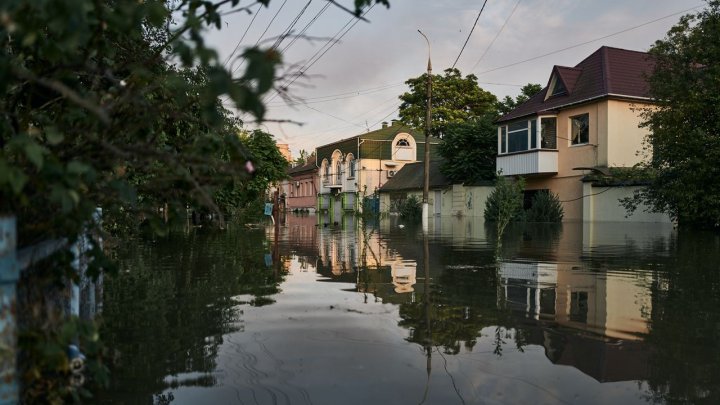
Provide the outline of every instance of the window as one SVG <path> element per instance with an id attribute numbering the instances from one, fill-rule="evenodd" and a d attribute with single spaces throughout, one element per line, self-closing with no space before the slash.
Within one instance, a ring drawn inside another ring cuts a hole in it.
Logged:
<path id="1" fill-rule="evenodd" d="M 336 164 L 336 184 L 340 184 L 342 179 L 342 169 L 341 171 L 342 166 L 340 161 L 339 160 Z"/>
<path id="2" fill-rule="evenodd" d="M 557 149 L 557 121 L 556 117 L 546 117 L 532 118 L 526 121 L 519 121 L 513 122 L 507 125 L 500 126 L 498 135 L 500 137 L 498 145 L 500 154 L 519 152 L 541 149 Z"/>
<path id="3" fill-rule="evenodd" d="M 570 117 L 571 123 L 571 132 L 570 136 L 572 145 L 589 144 L 589 114 L 585 113 L 577 116 Z"/>
<path id="4" fill-rule="evenodd" d="M 571 301 L 570 306 L 569 320 L 574 322 L 587 323 L 588 311 L 588 292 L 571 292 L 570 301 Z"/>
<path id="5" fill-rule="evenodd" d="M 500 153 L 506 153 L 507 151 L 507 144 L 506 146 L 507 140 L 506 138 L 507 134 L 507 127 L 502 125 L 501 130 L 501 142 Z"/>
<path id="6" fill-rule="evenodd" d="M 325 158 L 322 163 L 322 178 L 325 182 L 326 181 L 329 179 L 330 170 L 328 162 Z"/>
<path id="7" fill-rule="evenodd" d="M 355 176 L 356 167 L 356 163 L 355 159 L 351 159 L 349 162 L 348 167 L 348 178 L 354 178 Z"/>
<path id="8" fill-rule="evenodd" d="M 401 161 L 416 161 L 416 147 L 414 139 L 411 134 L 407 133 L 397 133 L 393 139 L 392 160 Z"/>
<path id="9" fill-rule="evenodd" d="M 519 122 L 508 124 L 508 152 L 516 152 L 521 151 L 528 150 L 528 121 Z"/>
<path id="10" fill-rule="evenodd" d="M 551 95 L 553 96 L 563 94 L 567 92 L 566 88 L 561 80 L 556 80 L 554 84 L 555 84 L 552 91 Z"/>
<path id="11" fill-rule="evenodd" d="M 546 149 L 557 149 L 557 119 L 554 117 L 542 117 L 541 120 L 541 148 Z"/>

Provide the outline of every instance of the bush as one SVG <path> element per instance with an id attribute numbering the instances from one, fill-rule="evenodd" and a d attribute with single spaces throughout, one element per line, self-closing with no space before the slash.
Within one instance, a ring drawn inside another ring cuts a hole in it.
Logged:
<path id="1" fill-rule="evenodd" d="M 422 206 L 420 200 L 416 196 L 412 195 L 407 198 L 399 204 L 399 212 L 402 219 L 409 220 L 416 220 L 420 218 L 422 214 Z"/>
<path id="2" fill-rule="evenodd" d="M 557 194 L 552 193 L 544 190 L 535 194 L 532 200 L 532 204 L 530 208 L 526 213 L 526 218 L 528 222 L 561 222 L 564 214 L 563 209 Z"/>
<path id="3" fill-rule="evenodd" d="M 523 196 L 524 182 L 521 178 L 519 181 L 510 181 L 504 177 L 498 176 L 496 183 L 495 188 L 488 198 L 486 202 L 484 213 L 485 221 L 494 222 L 499 222 L 506 219 L 509 221 L 521 221 L 524 219 L 523 202 Z"/>
<path id="4" fill-rule="evenodd" d="M 506 226 L 512 221 L 520 221 L 524 220 L 523 201 L 524 180 L 520 179 L 516 181 L 509 180 L 499 175 L 495 188 L 487 200 L 484 212 L 485 221 L 495 222 L 497 227 L 497 238 L 501 238 Z"/>

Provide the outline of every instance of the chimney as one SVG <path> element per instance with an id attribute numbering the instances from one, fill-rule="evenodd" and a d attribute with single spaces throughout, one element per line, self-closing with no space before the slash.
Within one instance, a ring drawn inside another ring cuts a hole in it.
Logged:
<path id="1" fill-rule="evenodd" d="M 398 122 L 398 120 L 396 119 L 392 119 L 391 122 L 391 126 L 395 126 Z"/>
<path id="2" fill-rule="evenodd" d="M 382 121 L 382 127 L 383 129 L 388 127 L 388 122 L 384 121 L 383 123 Z"/>

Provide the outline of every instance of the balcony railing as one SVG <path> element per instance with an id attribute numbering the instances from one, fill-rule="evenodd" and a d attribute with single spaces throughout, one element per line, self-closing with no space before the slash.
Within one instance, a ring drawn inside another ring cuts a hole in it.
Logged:
<path id="1" fill-rule="evenodd" d="M 502 174 L 507 176 L 514 175 L 544 174 L 553 174 L 558 172 L 558 154 L 557 150 L 551 149 L 535 149 L 526 151 L 500 155 L 496 157 L 497 168 Z"/>

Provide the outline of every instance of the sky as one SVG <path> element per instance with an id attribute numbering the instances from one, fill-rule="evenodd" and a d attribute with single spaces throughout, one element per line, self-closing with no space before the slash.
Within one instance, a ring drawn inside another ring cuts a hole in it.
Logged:
<path id="1" fill-rule="evenodd" d="M 278 143 L 288 143 L 295 158 L 301 149 L 312 151 L 315 147 L 381 128 L 382 122 L 397 118 L 398 96 L 409 89 L 403 82 L 426 72 L 428 46 L 417 30 L 422 30 L 430 40 L 433 73 L 440 73 L 454 64 L 485 0 L 390 0 L 390 9 L 377 4 L 364 15 L 368 21 L 358 21 L 342 9 L 323 0 L 272 0 L 267 8 L 246 0 L 239 5 L 249 5 L 253 13 L 235 13 L 227 16 L 222 29 L 208 32 L 207 40 L 239 75 L 244 67 L 236 58 L 243 48 L 257 44 L 268 47 L 299 17 L 292 31 L 296 35 L 315 17 L 302 38 L 287 37 L 277 48 L 283 52 L 283 66 L 278 73 L 292 79 L 288 87 L 289 101 L 273 92 L 265 98 L 268 109 L 267 122 L 259 125 L 247 124 L 248 128 L 259 128 L 274 135 Z M 553 65 L 573 66 L 603 45 L 646 52 L 656 40 L 661 39 L 683 14 L 700 10 L 705 3 L 697 0 L 488 0 L 456 65 L 463 75 L 475 74 L 481 87 L 499 97 L 519 95 L 521 86 L 528 83 L 539 83 L 546 86 Z M 336 0 L 343 6 L 352 7 L 353 0 Z M 340 41 L 328 41 L 348 29 Z M 300 77 L 292 74 L 303 68 L 306 73 Z M 238 114 L 248 122 L 254 117 Z"/>

